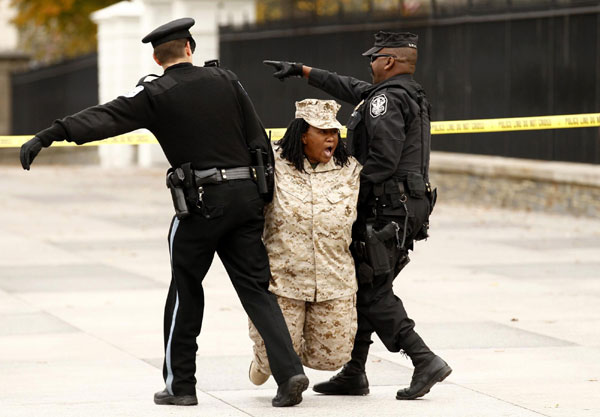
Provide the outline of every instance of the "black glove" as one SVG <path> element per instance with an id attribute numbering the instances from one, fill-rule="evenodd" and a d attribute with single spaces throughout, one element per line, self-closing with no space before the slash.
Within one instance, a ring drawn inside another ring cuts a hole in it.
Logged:
<path id="1" fill-rule="evenodd" d="M 281 81 L 288 77 L 294 77 L 292 76 L 302 77 L 303 73 L 302 69 L 303 65 L 302 63 L 287 62 L 283 61 L 278 61 L 264 60 L 263 64 L 274 67 L 276 71 L 273 76 L 277 78 Z"/>
<path id="2" fill-rule="evenodd" d="M 36 136 L 25 143 L 21 146 L 20 153 L 20 159 L 23 169 L 29 170 L 31 164 L 35 158 L 44 146 L 42 140 Z"/>

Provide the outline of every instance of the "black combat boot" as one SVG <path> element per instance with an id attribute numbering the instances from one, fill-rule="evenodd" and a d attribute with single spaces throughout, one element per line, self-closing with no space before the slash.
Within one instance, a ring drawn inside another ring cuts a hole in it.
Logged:
<path id="1" fill-rule="evenodd" d="M 413 343 L 404 349 L 405 353 L 411 358 L 414 366 L 414 370 L 409 387 L 397 391 L 396 399 L 401 400 L 412 400 L 423 396 L 429 392 L 433 385 L 444 380 L 453 371 L 446 362 L 430 350 L 416 333 L 414 333 L 415 337 Z"/>
<path id="2" fill-rule="evenodd" d="M 162 391 L 154 393 L 154 400 L 155 404 L 162 405 L 171 405 L 190 406 L 198 404 L 197 395 L 170 395 L 166 388 Z"/>
<path id="3" fill-rule="evenodd" d="M 360 325 L 359 330 L 356 335 L 355 341 L 351 355 L 351 360 L 345 364 L 341 371 L 328 381 L 313 385 L 313 391 L 323 394 L 330 395 L 365 395 L 369 394 L 369 384 L 366 375 L 365 366 L 371 341 L 371 332 L 360 332 Z"/>
<path id="4" fill-rule="evenodd" d="M 272 400 L 272 405 L 275 407 L 286 407 L 296 405 L 302 401 L 302 394 L 308 387 L 309 381 L 305 374 L 299 374 L 292 377 L 283 384 L 279 385 L 276 396 Z"/>
<path id="5" fill-rule="evenodd" d="M 347 363 L 340 372 L 334 376 L 328 381 L 316 384 L 313 387 L 313 391 L 323 394 L 330 395 L 365 395 L 369 394 L 369 384 L 365 371 L 355 371 Z"/>

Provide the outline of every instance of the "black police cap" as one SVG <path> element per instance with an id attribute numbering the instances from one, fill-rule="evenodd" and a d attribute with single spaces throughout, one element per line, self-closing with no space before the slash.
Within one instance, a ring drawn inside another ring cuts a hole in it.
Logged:
<path id="1" fill-rule="evenodd" d="M 380 31 L 374 35 L 375 39 L 374 46 L 362 54 L 364 56 L 369 56 L 374 54 L 385 48 L 394 48 L 407 47 L 417 49 L 418 36 L 412 33 L 406 32 L 386 32 Z"/>
<path id="2" fill-rule="evenodd" d="M 177 19 L 162 25 L 152 31 L 142 39 L 142 43 L 151 43 L 153 47 L 155 47 L 166 42 L 178 39 L 185 39 L 189 38 L 192 49 L 192 53 L 195 48 L 195 43 L 189 30 L 195 23 L 195 19 L 186 17 L 184 18 Z"/>

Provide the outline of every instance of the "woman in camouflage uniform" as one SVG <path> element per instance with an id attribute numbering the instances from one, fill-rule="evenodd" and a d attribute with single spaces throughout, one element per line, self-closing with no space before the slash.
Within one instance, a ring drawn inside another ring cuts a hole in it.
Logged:
<path id="1" fill-rule="evenodd" d="M 284 136 L 275 146 L 275 187 L 273 201 L 265 208 L 265 226 L 263 238 L 269 256 L 272 275 L 269 290 L 276 295 L 297 352 L 305 366 L 321 370 L 335 370 L 350 360 L 356 329 L 355 295 L 357 290 L 354 263 L 349 250 L 352 224 L 355 220 L 361 165 L 347 153 L 345 146 L 340 143 L 339 130 L 342 126 L 335 117 L 341 105 L 332 100 L 307 99 L 296 103 L 296 113 Z M 250 321 L 250 336 L 254 343 L 254 357 L 250 367 L 249 377 L 254 384 L 260 385 L 268 379 L 270 371 L 264 344 L 255 327 Z"/>

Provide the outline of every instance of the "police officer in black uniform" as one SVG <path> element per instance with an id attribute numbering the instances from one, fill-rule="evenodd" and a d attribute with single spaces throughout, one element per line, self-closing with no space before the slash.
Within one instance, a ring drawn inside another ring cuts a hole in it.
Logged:
<path id="1" fill-rule="evenodd" d="M 156 136 L 171 166 L 167 182 L 173 195 L 177 216 L 173 218 L 168 237 L 172 267 L 172 279 L 166 303 L 164 321 L 165 358 L 163 370 L 166 388 L 154 396 L 155 404 L 197 405 L 195 371 L 196 339 L 199 334 L 203 317 L 204 299 L 202 283 L 216 252 L 222 260 L 244 308 L 264 339 L 272 372 L 279 386 L 272 406 L 290 406 L 299 403 L 308 385 L 300 360 L 295 352 L 282 314 L 275 298 L 268 290 L 270 273 L 267 254 L 261 240 L 263 225 L 263 201 L 256 184 L 267 194 L 264 169 L 273 158 L 270 144 L 250 99 L 233 73 L 217 66 L 214 60 L 210 66 L 198 67 L 191 64 L 195 43 L 189 31 L 194 22 L 192 18 L 182 18 L 160 26 L 145 37 L 142 42 L 153 44 L 155 61 L 165 70 L 162 76 L 145 76 L 131 92 L 102 105 L 94 106 L 55 122 L 22 146 L 20 157 L 23 168 L 28 170 L 32 161 L 42 148 L 62 139 L 80 144 L 110 137 L 145 127 Z"/>
<path id="2" fill-rule="evenodd" d="M 409 261 L 408 250 L 413 248 L 413 241 L 427 238 L 428 218 L 435 202 L 435 190 L 431 189 L 428 176 L 430 149 L 430 107 L 422 87 L 413 80 L 417 59 L 417 36 L 410 33 L 379 32 L 375 36 L 375 45 L 363 54 L 370 59 L 373 84 L 353 78 L 292 62 L 268 61 L 263 62 L 275 68 L 274 76 L 282 80 L 287 77 L 302 76 L 308 79 L 309 84 L 356 106 L 348 123 L 348 143 L 354 156 L 363 164 L 358 207 L 358 217 L 353 229 L 353 241 L 351 249 L 355 260 L 359 285 L 357 296 L 358 328 L 351 359 L 340 372 L 328 381 L 314 385 L 314 391 L 325 394 L 350 395 L 366 395 L 369 391 L 365 365 L 372 334 L 376 333 L 388 349 L 393 352 L 404 351 L 411 359 L 415 368 L 410 386 L 397 392 L 396 399 L 409 400 L 424 396 L 435 383 L 442 381 L 451 373 L 451 368 L 428 348 L 422 339 L 414 330 L 415 323 L 408 316 L 400 299 L 394 295 L 392 287 L 394 278 Z"/>

